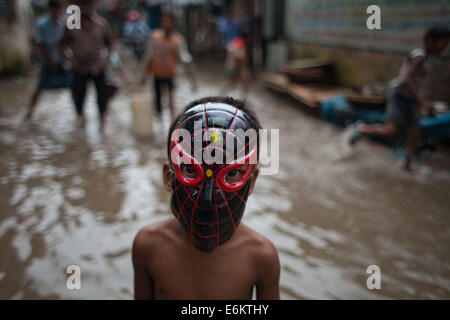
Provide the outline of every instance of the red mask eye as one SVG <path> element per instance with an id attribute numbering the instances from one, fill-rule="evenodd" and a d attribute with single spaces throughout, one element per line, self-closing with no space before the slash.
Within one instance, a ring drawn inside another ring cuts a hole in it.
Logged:
<path id="1" fill-rule="evenodd" d="M 197 185 L 202 181 L 203 175 L 203 170 L 201 165 L 198 161 L 183 150 L 179 143 L 175 143 L 172 149 L 171 154 L 172 164 L 174 168 L 177 178 L 183 185 L 188 186 L 193 186 Z M 195 178 L 193 174 L 189 174 L 189 176 L 186 176 L 181 168 L 183 164 L 186 166 L 191 166 L 188 171 L 195 170 Z"/>
<path id="2" fill-rule="evenodd" d="M 256 147 L 243 159 L 245 160 L 240 162 L 236 161 L 222 169 L 218 173 L 216 177 L 216 182 L 219 188 L 225 191 L 230 192 L 235 192 L 241 189 L 245 185 L 253 170 L 255 164 L 256 154 Z M 227 183 L 226 178 L 227 174 L 234 170 L 240 170 L 244 165 L 248 164 L 247 168 L 240 178 L 232 183 Z"/>

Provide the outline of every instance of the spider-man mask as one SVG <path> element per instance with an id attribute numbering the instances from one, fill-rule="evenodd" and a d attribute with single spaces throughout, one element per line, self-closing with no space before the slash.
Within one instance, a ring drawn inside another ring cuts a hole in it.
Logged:
<path id="1" fill-rule="evenodd" d="M 214 102 L 198 105 L 186 111 L 178 120 L 172 133 L 170 146 L 171 182 L 172 193 L 171 200 L 171 210 L 198 249 L 205 252 L 210 252 L 230 239 L 240 222 L 243 215 L 250 188 L 252 177 L 257 164 L 257 148 L 258 144 L 257 125 L 249 115 L 228 104 Z"/>

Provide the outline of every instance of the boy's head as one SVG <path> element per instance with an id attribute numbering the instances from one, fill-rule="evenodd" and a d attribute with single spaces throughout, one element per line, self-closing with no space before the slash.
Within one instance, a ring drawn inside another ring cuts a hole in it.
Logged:
<path id="1" fill-rule="evenodd" d="M 450 30 L 443 26 L 434 26 L 427 30 L 425 34 L 424 39 L 425 48 L 428 54 L 435 55 L 440 55 L 445 49 L 448 44 L 450 37 Z"/>
<path id="2" fill-rule="evenodd" d="M 176 21 L 176 17 L 173 13 L 169 11 L 166 11 L 161 14 L 160 21 L 161 28 L 165 30 L 167 32 L 165 33 L 170 33 L 175 29 Z"/>
<path id="3" fill-rule="evenodd" d="M 259 129 L 261 128 L 258 120 L 240 101 L 223 97 L 209 97 L 191 102 L 171 125 L 168 138 L 168 150 L 169 164 L 164 164 L 164 180 L 167 190 L 171 192 L 171 210 L 198 249 L 205 252 L 210 252 L 230 239 L 242 218 L 248 196 L 252 192 L 258 173 Z"/>
<path id="4" fill-rule="evenodd" d="M 50 17 L 54 19 L 54 20 L 58 20 L 60 16 L 62 7 L 61 2 L 58 0 L 49 0 L 48 4 L 48 8 Z"/>
<path id="5" fill-rule="evenodd" d="M 140 14 L 137 10 L 133 10 L 131 11 L 130 11 L 128 15 L 128 19 L 131 21 L 136 21 L 140 20 Z"/>

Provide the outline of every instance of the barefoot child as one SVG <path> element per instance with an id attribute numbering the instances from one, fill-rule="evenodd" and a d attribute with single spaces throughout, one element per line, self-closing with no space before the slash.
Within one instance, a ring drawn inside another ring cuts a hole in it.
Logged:
<path id="1" fill-rule="evenodd" d="M 448 29 L 441 27 L 432 27 L 426 33 L 424 39 L 424 48 L 417 48 L 410 52 L 404 62 L 397 78 L 393 80 L 393 91 L 388 100 L 386 108 L 387 122 L 384 124 L 369 125 L 361 123 L 356 125 L 350 143 L 353 144 L 358 140 L 361 135 L 383 136 L 386 137 L 395 135 L 401 129 L 406 129 L 407 139 L 407 153 L 403 167 L 407 170 L 410 170 L 410 164 L 415 154 L 420 134 L 418 122 L 418 107 L 428 111 L 432 111 L 432 104 L 423 97 L 419 91 L 419 80 L 425 75 L 424 65 L 428 56 L 438 56 L 443 52 L 447 45 L 449 40 L 450 34 Z"/>
<path id="2" fill-rule="evenodd" d="M 244 107 L 243 103 L 231 98 L 211 97 L 192 102 L 172 123 L 168 138 L 168 163 L 164 164 L 163 173 L 165 187 L 171 194 L 171 209 L 173 217 L 141 229 L 134 240 L 132 253 L 135 276 L 135 299 L 251 299 L 254 286 L 257 299 L 279 299 L 279 278 L 280 268 L 277 252 L 270 240 L 240 222 L 244 212 L 247 199 L 252 192 L 258 173 L 257 165 L 259 141 L 257 133 L 260 126 L 256 117 Z M 248 139 L 239 135 L 238 131 L 245 132 Z"/>

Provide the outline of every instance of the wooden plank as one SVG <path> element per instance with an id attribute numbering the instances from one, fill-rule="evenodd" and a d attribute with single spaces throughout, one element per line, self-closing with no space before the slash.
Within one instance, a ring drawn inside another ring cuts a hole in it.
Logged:
<path id="1" fill-rule="evenodd" d="M 325 60 L 318 58 L 309 58 L 311 59 L 306 59 L 292 60 L 287 64 L 286 64 L 284 68 L 289 69 L 304 69 L 313 68 L 328 67 L 333 64 L 332 63 L 326 60 Z"/>
<path id="2" fill-rule="evenodd" d="M 348 90 L 344 87 L 332 86 L 308 86 L 290 83 L 287 77 L 284 74 L 262 73 L 261 78 L 264 84 L 272 89 L 286 93 L 307 106 L 312 108 L 316 108 L 320 106 L 320 103 L 340 93 L 344 93 Z"/>
<path id="3" fill-rule="evenodd" d="M 283 68 L 282 72 L 287 75 L 291 82 L 302 83 L 308 84 L 309 83 L 326 83 L 327 78 L 327 74 L 324 70 L 319 68 L 303 69 L 295 69 Z"/>
<path id="4" fill-rule="evenodd" d="M 287 77 L 285 75 L 272 73 L 262 73 L 260 76 L 261 79 L 266 86 L 277 91 L 278 91 L 289 94 L 289 81 Z"/>
<path id="5" fill-rule="evenodd" d="M 262 73 L 261 78 L 264 84 L 271 89 L 291 95 L 294 98 L 309 107 L 314 108 L 319 107 L 321 103 L 339 94 L 345 94 L 350 102 L 363 109 L 374 109 L 381 110 L 384 108 L 386 101 L 386 97 L 380 96 L 371 96 L 363 95 L 351 89 L 343 87 L 337 86 L 300 85 L 300 84 L 290 82 L 288 77 L 284 74 L 274 73 Z"/>
<path id="6" fill-rule="evenodd" d="M 347 93 L 347 98 L 349 102 L 350 102 L 356 107 L 360 109 L 377 110 L 384 110 L 385 108 L 387 97 L 385 96 L 373 96 L 363 95 L 357 92 L 353 91 L 349 91 L 348 95 Z"/>
<path id="7" fill-rule="evenodd" d="M 291 84 L 290 89 L 291 95 L 295 97 L 304 102 L 307 106 L 315 108 L 320 106 L 321 103 L 337 95 L 345 93 L 347 89 L 343 87 L 310 87 L 297 84 Z"/>
<path id="8" fill-rule="evenodd" d="M 351 91 L 347 96 L 350 101 L 358 102 L 363 103 L 374 103 L 374 104 L 378 103 L 382 104 L 386 102 L 386 97 L 384 96 L 373 96 L 363 95 L 357 92 L 353 91 Z"/>

